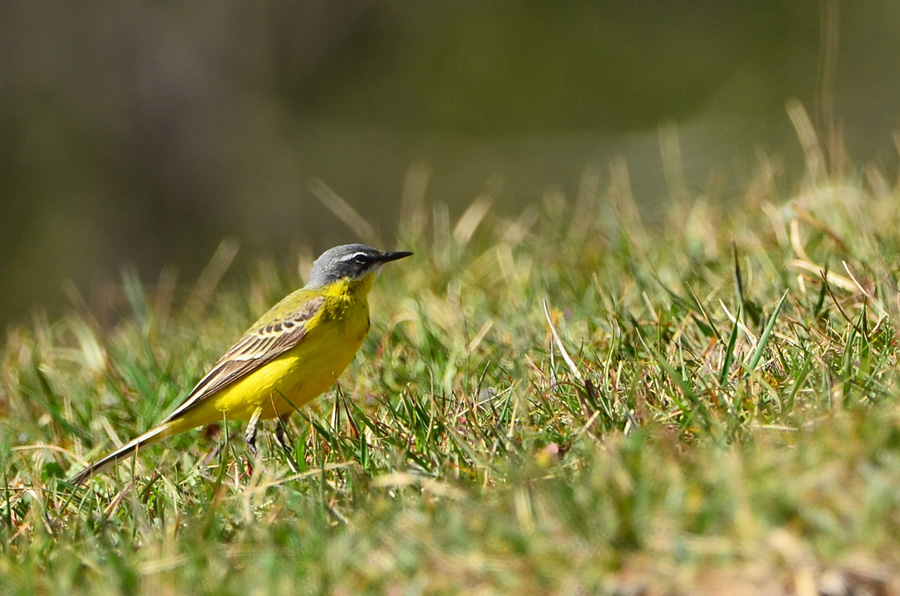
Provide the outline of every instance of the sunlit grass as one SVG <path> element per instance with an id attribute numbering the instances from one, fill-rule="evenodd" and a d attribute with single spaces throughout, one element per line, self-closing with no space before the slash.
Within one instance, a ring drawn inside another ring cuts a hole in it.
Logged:
<path id="1" fill-rule="evenodd" d="M 444 209 L 409 200 L 396 246 L 416 255 L 383 273 L 371 295 L 373 329 L 339 387 L 291 418 L 292 461 L 267 437 L 261 438 L 261 461 L 251 462 L 237 423 L 193 431 L 152 447 L 76 489 L 63 482 L 70 471 L 152 426 L 164 417 L 258 313 L 302 281 L 295 269 L 263 262 L 228 286 L 218 281 L 234 254 L 225 244 L 202 279 L 184 292 L 167 281 L 147 285 L 126 270 L 111 312 L 95 313 L 77 304 L 60 320 L 41 317 L 8 332 L 3 350 L 0 392 L 0 575 L 4 593 L 89 592 L 579 593 L 660 591 L 800 593 L 836 582 L 885 590 L 900 565 L 900 419 L 897 408 L 897 264 L 900 260 L 899 193 L 875 173 L 810 182 L 786 198 L 763 167 L 741 202 L 726 204 L 703 195 L 674 208 L 653 227 L 641 222 L 620 163 L 608 175 L 591 171 L 577 197 L 554 194 L 514 216 L 498 214 L 482 196 L 455 222 Z"/>

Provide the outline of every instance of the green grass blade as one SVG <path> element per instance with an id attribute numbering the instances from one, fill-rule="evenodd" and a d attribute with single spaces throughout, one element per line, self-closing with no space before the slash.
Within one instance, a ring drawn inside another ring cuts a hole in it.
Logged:
<path id="1" fill-rule="evenodd" d="M 790 291 L 786 289 L 776 306 L 765 327 L 758 341 L 755 349 L 750 359 L 747 364 L 747 372 L 755 370 L 762 357 L 771 334 L 774 328 L 783 305 Z"/>

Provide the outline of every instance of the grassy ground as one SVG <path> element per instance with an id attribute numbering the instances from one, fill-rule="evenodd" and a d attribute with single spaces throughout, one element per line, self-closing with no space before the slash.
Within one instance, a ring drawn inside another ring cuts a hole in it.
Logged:
<path id="1" fill-rule="evenodd" d="M 790 195 L 780 190 L 765 166 L 737 204 L 700 196 L 677 200 L 651 229 L 640 222 L 623 167 L 587 173 L 578 197 L 547 196 L 514 218 L 496 216 L 483 197 L 455 222 L 441 209 L 410 201 L 397 245 L 417 254 L 385 270 L 372 293 L 373 331 L 337 389 L 291 419 L 296 474 L 269 436 L 261 437 L 261 460 L 249 466 L 239 427 L 200 429 L 169 440 L 75 490 L 63 482 L 68 472 L 158 422 L 259 312 L 302 281 L 291 267 L 263 263 L 230 285 L 216 283 L 230 255 L 227 246 L 187 293 L 167 275 L 148 287 L 127 273 L 109 312 L 96 313 L 77 306 L 63 319 L 40 318 L 8 333 L 0 357 L 0 594 L 97 593 L 686 594 L 896 594 L 900 585 L 900 413 L 897 407 L 897 278 L 900 255 L 899 190 L 876 173 L 815 178 Z"/>

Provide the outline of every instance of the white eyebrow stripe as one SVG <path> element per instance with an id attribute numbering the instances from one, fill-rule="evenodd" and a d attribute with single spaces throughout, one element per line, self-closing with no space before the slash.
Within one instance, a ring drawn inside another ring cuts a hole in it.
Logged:
<path id="1" fill-rule="evenodd" d="M 360 252 L 362 251 L 350 254 L 344 256 L 339 259 L 342 262 L 348 261 L 353 259 L 359 256 L 367 256 L 367 253 L 363 252 Z"/>

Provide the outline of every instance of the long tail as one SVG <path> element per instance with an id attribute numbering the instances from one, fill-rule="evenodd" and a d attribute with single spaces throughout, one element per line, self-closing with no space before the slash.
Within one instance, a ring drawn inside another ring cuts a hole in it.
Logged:
<path id="1" fill-rule="evenodd" d="M 162 440 L 178 432 L 175 428 L 179 421 L 168 421 L 139 436 L 125 445 L 88 466 L 72 477 L 68 482 L 75 485 L 80 485 L 88 478 L 96 474 L 117 461 L 127 457 L 136 451 Z"/>

